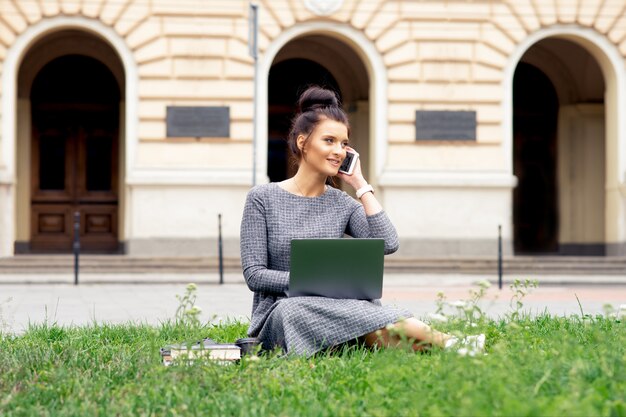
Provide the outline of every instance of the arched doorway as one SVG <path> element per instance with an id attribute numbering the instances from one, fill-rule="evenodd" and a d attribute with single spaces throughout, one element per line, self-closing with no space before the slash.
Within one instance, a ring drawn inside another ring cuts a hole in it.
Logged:
<path id="1" fill-rule="evenodd" d="M 269 71 L 268 84 L 268 159 L 267 174 L 271 181 L 278 181 L 291 177 L 295 172 L 295 165 L 289 159 L 289 153 L 286 147 L 286 142 L 291 120 L 296 109 L 296 102 L 299 95 L 307 86 L 315 84 L 336 90 L 350 119 L 352 133 L 351 144 L 360 154 L 362 167 L 366 175 L 370 174 L 369 99 L 369 79 L 367 71 L 362 61 L 352 48 L 335 38 L 321 35 L 307 35 L 290 41 L 278 52 Z"/>
<path id="2" fill-rule="evenodd" d="M 547 38 L 536 43 L 524 53 L 516 69 L 513 84 L 513 139 L 514 173 L 518 178 L 518 186 L 514 193 L 514 247 L 517 254 L 604 255 L 606 246 L 605 203 L 606 152 L 604 99 L 605 93 L 605 80 L 598 61 L 582 46 L 573 41 L 557 38 Z"/>
<path id="3" fill-rule="evenodd" d="M 120 139 L 121 114 L 123 110 L 123 86 L 124 72 L 118 57 L 109 46 L 95 36 L 75 30 L 67 30 L 50 35 L 33 46 L 25 57 L 20 68 L 18 86 L 18 123 L 21 128 L 18 132 L 18 175 L 28 180 L 28 187 L 23 184 L 18 190 L 18 239 L 15 252 L 55 253 L 72 252 L 74 213 L 80 213 L 81 251 L 95 253 L 117 253 L 121 249 L 119 233 L 120 192 L 123 174 L 123 162 Z"/>

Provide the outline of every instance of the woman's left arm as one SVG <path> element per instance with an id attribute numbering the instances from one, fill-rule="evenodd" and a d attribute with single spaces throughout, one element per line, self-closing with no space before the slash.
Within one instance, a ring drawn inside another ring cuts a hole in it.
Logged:
<path id="1" fill-rule="evenodd" d="M 399 246 L 399 239 L 395 228 L 383 210 L 382 206 L 375 196 L 373 190 L 364 177 L 361 170 L 360 162 L 359 160 L 352 175 L 348 175 L 341 173 L 337 174 L 343 181 L 353 187 L 357 192 L 357 196 L 360 200 L 363 206 L 354 210 L 351 216 L 348 227 L 348 231 L 353 237 L 362 238 L 383 238 L 385 241 L 385 254 L 389 254 L 398 250 Z"/>

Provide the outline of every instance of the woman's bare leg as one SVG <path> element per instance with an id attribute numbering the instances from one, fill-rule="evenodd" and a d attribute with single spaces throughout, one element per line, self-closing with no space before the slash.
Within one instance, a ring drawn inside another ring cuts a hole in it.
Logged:
<path id="1" fill-rule="evenodd" d="M 444 347 L 447 341 L 454 336 L 435 330 L 425 323 L 415 318 L 409 318 L 397 322 L 390 326 L 375 331 L 370 333 L 365 336 L 365 343 L 369 346 L 387 347 L 400 345 L 405 341 L 411 341 L 413 350 L 420 351 L 431 345 Z"/>

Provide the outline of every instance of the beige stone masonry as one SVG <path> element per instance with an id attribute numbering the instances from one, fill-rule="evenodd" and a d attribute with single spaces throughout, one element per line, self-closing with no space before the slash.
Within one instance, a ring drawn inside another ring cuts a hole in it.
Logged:
<path id="1" fill-rule="evenodd" d="M 28 24 L 24 16 L 18 8 L 16 8 L 12 1 L 4 1 L 0 2 L 0 15 L 2 19 L 11 29 L 15 33 L 20 33 L 25 30 Z"/>
<path id="2" fill-rule="evenodd" d="M 25 17 L 29 24 L 33 24 L 41 20 L 42 16 L 42 12 L 37 2 L 31 1 L 19 1 L 14 4 L 20 9 L 20 11 Z"/>
<path id="3" fill-rule="evenodd" d="M 98 18 L 101 12 L 103 7 L 106 0 L 90 0 L 82 2 L 82 6 L 81 13 L 84 16 L 92 18 Z"/>
<path id="4" fill-rule="evenodd" d="M 142 63 L 138 68 L 138 73 L 142 79 L 152 78 L 167 79 L 172 76 L 172 59 L 166 58 L 155 60 L 148 62 Z"/>
<path id="5" fill-rule="evenodd" d="M 225 17 L 192 17 L 170 16 L 162 16 L 163 26 L 163 34 L 166 36 L 199 36 L 228 37 L 232 34 L 233 28 L 233 23 L 232 19 Z"/>
<path id="6" fill-rule="evenodd" d="M 427 60 L 454 61 L 471 61 L 474 57 L 474 43 L 467 41 L 458 41 L 454 42 L 450 41 L 439 42 L 433 41 L 423 41 L 418 43 L 418 59 L 421 61 Z"/>
<path id="7" fill-rule="evenodd" d="M 411 23 L 407 21 L 397 21 L 391 30 L 389 30 L 382 34 L 376 41 L 377 49 L 383 54 L 407 42 L 411 37 Z"/>
<path id="8" fill-rule="evenodd" d="M 608 38 L 613 42 L 618 44 L 622 42 L 626 37 L 626 14 L 622 14 L 616 21 L 616 22 L 612 29 L 608 34 Z"/>
<path id="9" fill-rule="evenodd" d="M 483 124 L 477 124 L 476 130 L 477 144 L 500 144 L 503 133 L 500 124 L 481 123 Z M 423 142 L 415 141 L 416 137 L 415 127 L 415 123 L 390 123 L 389 128 L 389 138 L 397 141 L 414 142 L 418 145 L 423 145 Z M 438 141 L 439 145 L 447 145 L 450 143 Z"/>
<path id="10" fill-rule="evenodd" d="M 254 70 L 253 66 L 249 63 L 242 63 L 241 61 L 230 59 L 224 60 L 224 71 L 226 79 L 234 79 L 253 80 L 254 74 Z"/>
<path id="11" fill-rule="evenodd" d="M 519 42 L 526 37 L 528 33 L 518 18 L 518 17 L 513 14 L 511 8 L 506 4 L 494 4 L 493 9 L 493 14 L 492 18 L 493 24 L 498 26 L 503 32 L 515 42 Z"/>
<path id="12" fill-rule="evenodd" d="M 192 58 L 174 58 L 172 67 L 173 71 L 172 75 L 176 78 L 190 78 L 190 77 L 198 79 L 218 79 L 223 76 L 224 68 L 223 69 L 224 64 L 222 59 Z"/>
<path id="13" fill-rule="evenodd" d="M 626 56 L 626 38 L 624 41 L 620 43 L 618 47 L 620 52 L 622 55 Z"/>
<path id="14" fill-rule="evenodd" d="M 0 43 L 1 43 L 5 46 L 11 45 L 14 42 L 15 38 L 15 34 L 1 19 L 0 22 Z"/>
<path id="15" fill-rule="evenodd" d="M 361 2 L 358 8 L 354 10 L 350 22 L 351 24 L 358 29 L 364 29 L 369 23 L 374 16 L 379 11 L 382 6 L 383 0 L 369 0 L 366 2 Z"/>
<path id="16" fill-rule="evenodd" d="M 148 3 L 133 1 L 124 9 L 114 25 L 116 32 L 125 37 L 142 23 L 148 19 L 150 14 L 150 9 Z"/>
<path id="17" fill-rule="evenodd" d="M 177 2 L 169 0 L 154 0 L 153 9 L 155 15 L 170 15 L 193 16 L 217 16 L 233 18 L 247 17 L 248 13 L 249 1 L 234 0 L 228 1 L 187 0 Z"/>
<path id="18" fill-rule="evenodd" d="M 421 41 L 434 41 L 438 42 L 453 41 L 464 41 L 464 42 L 476 40 L 480 38 L 481 30 L 481 22 L 457 22 L 453 25 L 445 21 L 412 21 L 411 24 L 413 39 Z"/>
<path id="19" fill-rule="evenodd" d="M 248 141 L 253 135 L 251 120 L 241 121 L 235 121 L 231 119 L 230 130 L 230 138 L 235 141 Z M 230 152 L 224 155 L 230 155 Z"/>
<path id="20" fill-rule="evenodd" d="M 213 170 L 226 169 L 244 169 L 250 166 L 251 154 L 249 142 L 235 142 L 216 139 L 199 142 L 193 141 L 171 139 L 167 142 L 142 142 L 140 150 L 137 156 L 137 163 L 140 168 L 159 168 L 163 169 L 172 168 L 177 169 L 182 166 L 188 169 L 209 169 Z M 228 158 L 223 157 L 228 154 Z"/>
<path id="21" fill-rule="evenodd" d="M 295 0 L 290 0 L 290 8 L 294 16 L 294 21 L 299 22 L 304 21 L 311 18 L 312 14 L 304 6 L 299 0 L 293 1 Z"/>
<path id="22" fill-rule="evenodd" d="M 471 79 L 471 67 L 469 63 L 451 62 L 423 62 L 422 67 L 423 71 L 422 76 L 424 81 L 448 81 L 452 82 L 461 81 L 467 81 Z"/>
<path id="23" fill-rule="evenodd" d="M 44 17 L 56 16 L 61 12 L 60 5 L 58 1 L 42 1 L 38 3 L 41 5 L 42 13 Z M 94 0 L 85 4 L 90 5 L 93 3 L 100 3 Z"/>
<path id="24" fill-rule="evenodd" d="M 361 4 L 362 0 L 344 0 L 341 8 L 337 12 L 332 15 L 332 18 L 344 23 L 348 23 L 352 17 L 354 13 L 355 8 Z M 290 0 L 295 2 L 298 0 Z M 299 6 L 303 9 L 305 7 Z"/>
<path id="25" fill-rule="evenodd" d="M 138 112 L 141 120 L 150 121 L 158 121 L 163 122 L 166 118 L 166 107 L 170 105 L 183 106 L 230 106 L 230 116 L 231 120 L 241 122 L 251 122 L 253 115 L 253 103 L 244 100 L 240 101 L 224 100 L 220 101 L 216 100 L 174 100 L 144 99 L 139 104 Z"/>
<path id="26" fill-rule="evenodd" d="M 369 39 L 376 39 L 391 29 L 400 18 L 400 5 L 396 2 L 387 2 L 382 4 L 382 6 L 376 15 L 371 19 L 364 32 Z"/>
<path id="27" fill-rule="evenodd" d="M 139 138 L 154 141 L 161 141 L 166 139 L 166 132 L 165 118 L 158 120 L 150 120 L 140 119 L 139 124 Z M 248 141 L 252 136 L 252 127 L 249 120 L 238 121 L 231 118 L 230 129 L 230 138 L 225 138 L 234 141 Z M 169 140 L 175 140 L 178 138 L 167 138 Z M 207 138 L 208 141 L 215 138 Z"/>
<path id="28" fill-rule="evenodd" d="M 624 14 L 626 3 L 622 0 L 605 0 L 593 25 L 599 32 L 605 34 L 610 31 L 619 16 Z"/>
<path id="29" fill-rule="evenodd" d="M 399 144 L 392 143 L 388 150 L 388 157 L 394 161 L 394 169 L 413 171 L 447 171 L 451 172 L 466 171 L 474 172 L 495 171 L 500 171 L 504 169 L 504 163 L 499 146 L 483 145 L 477 143 L 461 141 L 450 141 L 442 143 L 413 143 Z"/>
<path id="30" fill-rule="evenodd" d="M 475 81 L 482 82 L 486 81 L 495 82 L 500 82 L 504 79 L 502 70 L 500 67 L 496 67 L 480 64 L 482 63 L 472 63 L 472 79 Z"/>
<path id="31" fill-rule="evenodd" d="M 493 103 L 500 102 L 501 98 L 501 86 L 497 83 L 487 83 L 483 84 L 471 83 L 402 83 L 394 82 L 389 84 L 389 94 L 391 102 L 398 100 L 403 101 L 436 102 L 440 103 L 445 102 L 462 102 Z"/>
<path id="32" fill-rule="evenodd" d="M 541 25 L 546 26 L 551 25 L 557 23 L 557 17 L 555 5 L 554 1 L 534 1 L 533 4 L 536 10 L 537 15 Z"/>
<path id="33" fill-rule="evenodd" d="M 600 11 L 600 7 L 603 5 L 604 1 L 600 0 L 586 0 L 579 4 L 578 16 L 577 21 L 584 26 L 591 27 L 596 19 Z"/>
<path id="34" fill-rule="evenodd" d="M 135 51 L 135 59 L 137 63 L 141 65 L 141 64 L 164 58 L 168 55 L 168 41 L 164 38 L 157 38 L 157 39 L 141 47 Z"/>
<path id="35" fill-rule="evenodd" d="M 496 68 L 504 68 L 508 61 L 508 56 L 505 55 L 486 44 L 482 43 L 476 43 L 475 46 L 475 61 L 482 64 Z"/>
<path id="36" fill-rule="evenodd" d="M 404 18 L 417 19 L 425 21 L 481 21 L 489 19 L 491 13 L 489 1 L 474 1 L 470 2 L 450 1 L 430 1 L 426 2 L 412 1 L 402 1 L 400 13 Z"/>
<path id="37" fill-rule="evenodd" d="M 260 30 L 259 31 L 259 35 L 258 33 L 257 42 L 260 55 L 261 54 L 268 49 L 273 39 L 269 37 L 264 33 Z"/>
<path id="38" fill-rule="evenodd" d="M 212 57 L 216 58 L 225 56 L 228 52 L 227 44 L 229 40 L 221 38 L 169 38 L 169 50 L 172 57 Z"/>
<path id="39" fill-rule="evenodd" d="M 109 26 L 113 26 L 118 21 L 120 17 L 124 12 L 131 4 L 131 0 L 121 1 L 122 0 L 114 1 L 108 0 L 100 15 L 100 20 Z"/>
<path id="40" fill-rule="evenodd" d="M 527 33 L 535 31 L 540 28 L 541 24 L 537 16 L 534 4 L 538 2 L 531 0 L 516 0 L 514 1 L 509 1 L 511 13 L 517 18 Z"/>
<path id="41" fill-rule="evenodd" d="M 154 17 L 152 17 L 142 22 L 137 26 L 130 33 L 126 35 L 126 41 L 129 47 L 134 50 L 156 39 L 161 36 L 161 23 L 159 19 Z"/>
<path id="42" fill-rule="evenodd" d="M 252 59 L 249 54 L 248 43 L 236 38 L 232 38 L 227 40 L 226 47 L 227 45 L 227 50 L 226 55 L 231 58 L 239 60 L 241 62 L 245 62 L 252 66 Z"/>
<path id="43" fill-rule="evenodd" d="M 388 109 L 388 118 L 390 123 L 402 123 L 414 125 L 415 121 L 415 114 L 416 110 L 451 110 L 462 111 L 473 110 L 477 112 L 477 123 L 492 124 L 497 124 L 502 122 L 502 111 L 501 106 L 489 104 L 461 103 L 454 103 L 419 105 L 420 106 L 410 103 L 391 103 Z"/>
<path id="44" fill-rule="evenodd" d="M 271 5 L 266 1 L 262 2 L 263 6 L 262 11 L 271 14 L 273 20 L 279 27 L 284 28 L 291 26 L 295 24 L 295 20 L 291 6 L 289 0 L 271 0 Z"/>
<path id="45" fill-rule="evenodd" d="M 409 64 L 416 61 L 418 55 L 417 51 L 418 47 L 416 43 L 410 40 L 409 42 L 402 44 L 395 48 L 387 52 L 383 57 L 384 62 L 388 67 L 392 67 L 396 66 Z"/>
<path id="46" fill-rule="evenodd" d="M 502 140 L 504 134 L 501 123 L 489 123 L 483 122 L 476 125 L 477 132 L 476 130 L 477 141 L 482 144 L 486 144 L 488 143 L 495 144 L 499 144 Z"/>
<path id="47" fill-rule="evenodd" d="M 506 34 L 501 28 L 489 22 L 488 22 L 481 25 L 481 33 L 479 37 L 483 43 L 504 54 L 509 54 L 514 50 L 516 43 L 509 37 Z"/>
<path id="48" fill-rule="evenodd" d="M 577 13 L 577 4 L 578 2 L 570 0 L 555 0 L 559 22 L 562 23 L 573 23 L 576 21 Z"/>
<path id="49" fill-rule="evenodd" d="M 389 81 L 407 81 L 416 80 L 421 77 L 421 64 L 417 60 L 413 60 L 405 63 L 401 65 L 390 67 L 387 72 Z"/>
<path id="50" fill-rule="evenodd" d="M 390 123 L 388 127 L 388 136 L 390 140 L 409 142 L 415 142 L 415 125 L 410 123 Z"/>
<path id="51" fill-rule="evenodd" d="M 160 140 L 166 137 L 166 126 L 163 120 L 153 121 L 155 120 L 140 120 L 138 126 L 138 134 L 139 138 L 143 139 L 147 139 Z"/>
<path id="52" fill-rule="evenodd" d="M 259 31 L 270 38 L 276 38 L 280 34 L 283 29 L 280 24 L 280 22 L 276 16 L 273 12 L 272 8 L 264 7 L 259 13 L 257 17 L 258 21 Z"/>
<path id="53" fill-rule="evenodd" d="M 138 115 L 141 120 L 161 121 L 165 120 L 166 116 L 166 106 L 170 104 L 168 101 L 158 100 L 146 100 L 141 101 L 138 105 Z"/>
<path id="54" fill-rule="evenodd" d="M 139 94 L 141 99 L 146 98 L 167 98 L 186 99 L 190 98 L 219 99 L 245 99 L 252 100 L 253 89 L 249 81 L 231 80 L 200 80 L 202 81 L 174 79 L 176 80 L 140 80 L 139 87 Z"/>
<path id="55" fill-rule="evenodd" d="M 58 0 L 60 4 L 61 13 L 63 14 L 70 15 L 75 15 L 79 13 L 80 11 L 80 7 L 81 5 L 79 1 L 71 0 Z"/>

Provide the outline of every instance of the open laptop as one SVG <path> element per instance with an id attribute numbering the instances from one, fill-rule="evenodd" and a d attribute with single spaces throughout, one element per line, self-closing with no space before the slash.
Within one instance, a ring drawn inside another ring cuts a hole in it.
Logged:
<path id="1" fill-rule="evenodd" d="M 291 244 L 291 257 L 289 297 L 313 295 L 334 298 L 361 299 L 379 299 L 382 295 L 384 260 L 384 239 L 369 239 L 341 238 L 339 239 L 292 239 Z"/>

